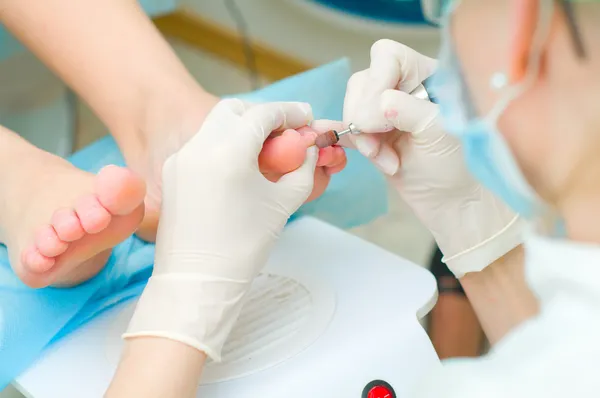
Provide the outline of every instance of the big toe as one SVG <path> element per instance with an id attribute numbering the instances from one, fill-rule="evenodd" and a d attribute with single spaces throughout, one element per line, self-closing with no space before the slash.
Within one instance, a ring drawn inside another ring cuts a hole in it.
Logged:
<path id="1" fill-rule="evenodd" d="M 308 146 L 306 141 L 300 133 L 295 130 L 290 130 L 285 131 L 279 136 L 270 139 L 266 141 L 259 157 L 259 167 L 263 173 L 267 173 L 284 174 L 293 171 L 302 165 L 306 156 L 306 150 Z"/>
<path id="2" fill-rule="evenodd" d="M 144 180 L 129 169 L 111 165 L 102 168 L 96 177 L 95 186 L 96 195 L 100 204 L 113 215 L 121 216 L 129 214 L 139 207 L 146 194 L 146 186 Z"/>

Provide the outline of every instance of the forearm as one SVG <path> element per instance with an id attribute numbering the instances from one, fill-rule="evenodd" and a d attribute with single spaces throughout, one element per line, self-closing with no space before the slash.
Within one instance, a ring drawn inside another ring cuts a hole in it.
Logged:
<path id="1" fill-rule="evenodd" d="M 206 360 L 206 355 L 200 351 L 182 343 L 164 338 L 152 337 L 140 337 L 127 340 L 123 354 L 118 368 L 106 394 L 106 398 L 145 397 L 150 398 L 155 397 L 166 398 L 171 397 L 178 398 L 195 397 L 199 383 L 200 376 Z"/>
<path id="2" fill-rule="evenodd" d="M 494 344 L 504 337 L 511 329 L 538 312 L 538 305 L 537 300 L 526 284 L 524 276 L 524 260 L 523 247 L 519 246 L 480 272 L 467 273 L 460 281 L 472 305 L 491 344 Z"/>
<path id="3" fill-rule="evenodd" d="M 158 128 L 172 124 L 171 120 L 160 120 L 175 117 L 168 113 L 191 111 L 207 95 L 193 79 L 135 0 L 43 0 L 0 0 L 0 19 L 8 28 L 61 77 L 90 105 L 112 132 L 139 133 L 145 131 L 148 125 Z"/>

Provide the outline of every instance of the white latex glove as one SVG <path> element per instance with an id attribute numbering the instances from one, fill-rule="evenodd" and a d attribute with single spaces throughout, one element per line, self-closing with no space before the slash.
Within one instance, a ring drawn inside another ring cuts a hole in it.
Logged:
<path id="1" fill-rule="evenodd" d="M 424 80 L 431 75 L 437 66 L 437 61 L 418 53 L 410 48 L 391 40 L 384 39 L 376 42 L 371 49 L 371 63 L 368 69 L 356 73 L 349 79 L 344 105 L 343 120 L 346 125 L 352 121 L 364 134 L 349 137 L 356 148 L 365 156 L 371 158 L 374 164 L 387 175 L 394 175 L 398 170 L 400 162 L 398 154 L 377 134 L 394 130 L 394 126 L 381 111 L 380 101 L 383 91 L 390 89 L 395 89 L 410 93 Z"/>
<path id="2" fill-rule="evenodd" d="M 434 71 L 437 62 L 399 43 L 389 40 L 381 40 L 374 44 L 371 51 L 371 68 L 355 75 L 349 83 L 344 111 L 344 122 L 352 122 L 365 133 L 389 132 L 385 134 L 362 134 L 354 138 L 356 145 L 374 159 L 383 171 L 393 175 L 389 180 L 427 228 L 431 231 L 444 255 L 444 261 L 457 277 L 462 277 L 465 273 L 479 271 L 511 250 L 521 243 L 523 223 L 505 204 L 477 182 L 468 171 L 458 139 L 445 133 L 442 127 L 438 106 L 430 102 L 417 99 L 406 93 L 413 90 Z M 400 159 L 396 167 L 390 159 Z M 399 168 L 395 174 L 393 168 Z"/>
<path id="3" fill-rule="evenodd" d="M 274 131 L 304 126 L 312 121 L 312 112 L 309 104 L 295 103 L 275 103 L 251 106 L 239 100 L 234 99 L 221 101 L 208 116 L 201 129 L 184 147 L 165 162 L 163 169 L 163 197 L 161 218 L 157 238 L 154 272 L 138 304 L 125 338 L 140 336 L 159 336 L 179 341 L 199 349 L 216 361 L 220 360 L 222 347 L 240 311 L 245 296 L 253 280 L 265 264 L 271 249 L 289 218 L 309 196 L 313 186 L 314 172 L 318 155 L 316 147 L 309 147 L 304 165 L 273 183 L 264 178 L 259 169 L 258 157 L 265 139 Z"/>

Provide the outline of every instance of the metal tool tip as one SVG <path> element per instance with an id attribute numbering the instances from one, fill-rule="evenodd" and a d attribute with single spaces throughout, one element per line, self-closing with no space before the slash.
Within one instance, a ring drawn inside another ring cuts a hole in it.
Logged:
<path id="1" fill-rule="evenodd" d="M 349 123 L 348 128 L 349 129 L 351 134 L 359 134 L 360 132 L 360 131 L 353 123 Z"/>

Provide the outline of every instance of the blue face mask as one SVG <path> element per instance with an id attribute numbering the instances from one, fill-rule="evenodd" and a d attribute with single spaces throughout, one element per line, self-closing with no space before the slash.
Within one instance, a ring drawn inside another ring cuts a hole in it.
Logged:
<path id="1" fill-rule="evenodd" d="M 455 52 L 450 31 L 451 9 L 446 18 L 442 48 L 439 59 L 439 67 L 433 79 L 433 83 L 446 129 L 461 140 L 465 154 L 467 164 L 471 172 L 483 185 L 502 199 L 518 213 L 527 218 L 532 218 L 545 212 L 547 207 L 526 180 L 503 136 L 498 129 L 498 119 L 514 99 L 518 97 L 530 87 L 533 78 L 537 76 L 539 57 L 533 57 L 532 67 L 525 81 L 511 87 L 507 86 L 505 75 L 497 74 L 491 80 L 491 85 L 502 92 L 501 98 L 488 114 L 482 117 L 478 116 L 462 73 L 462 69 Z M 547 24 L 548 20 L 542 20 L 542 24 Z"/>

